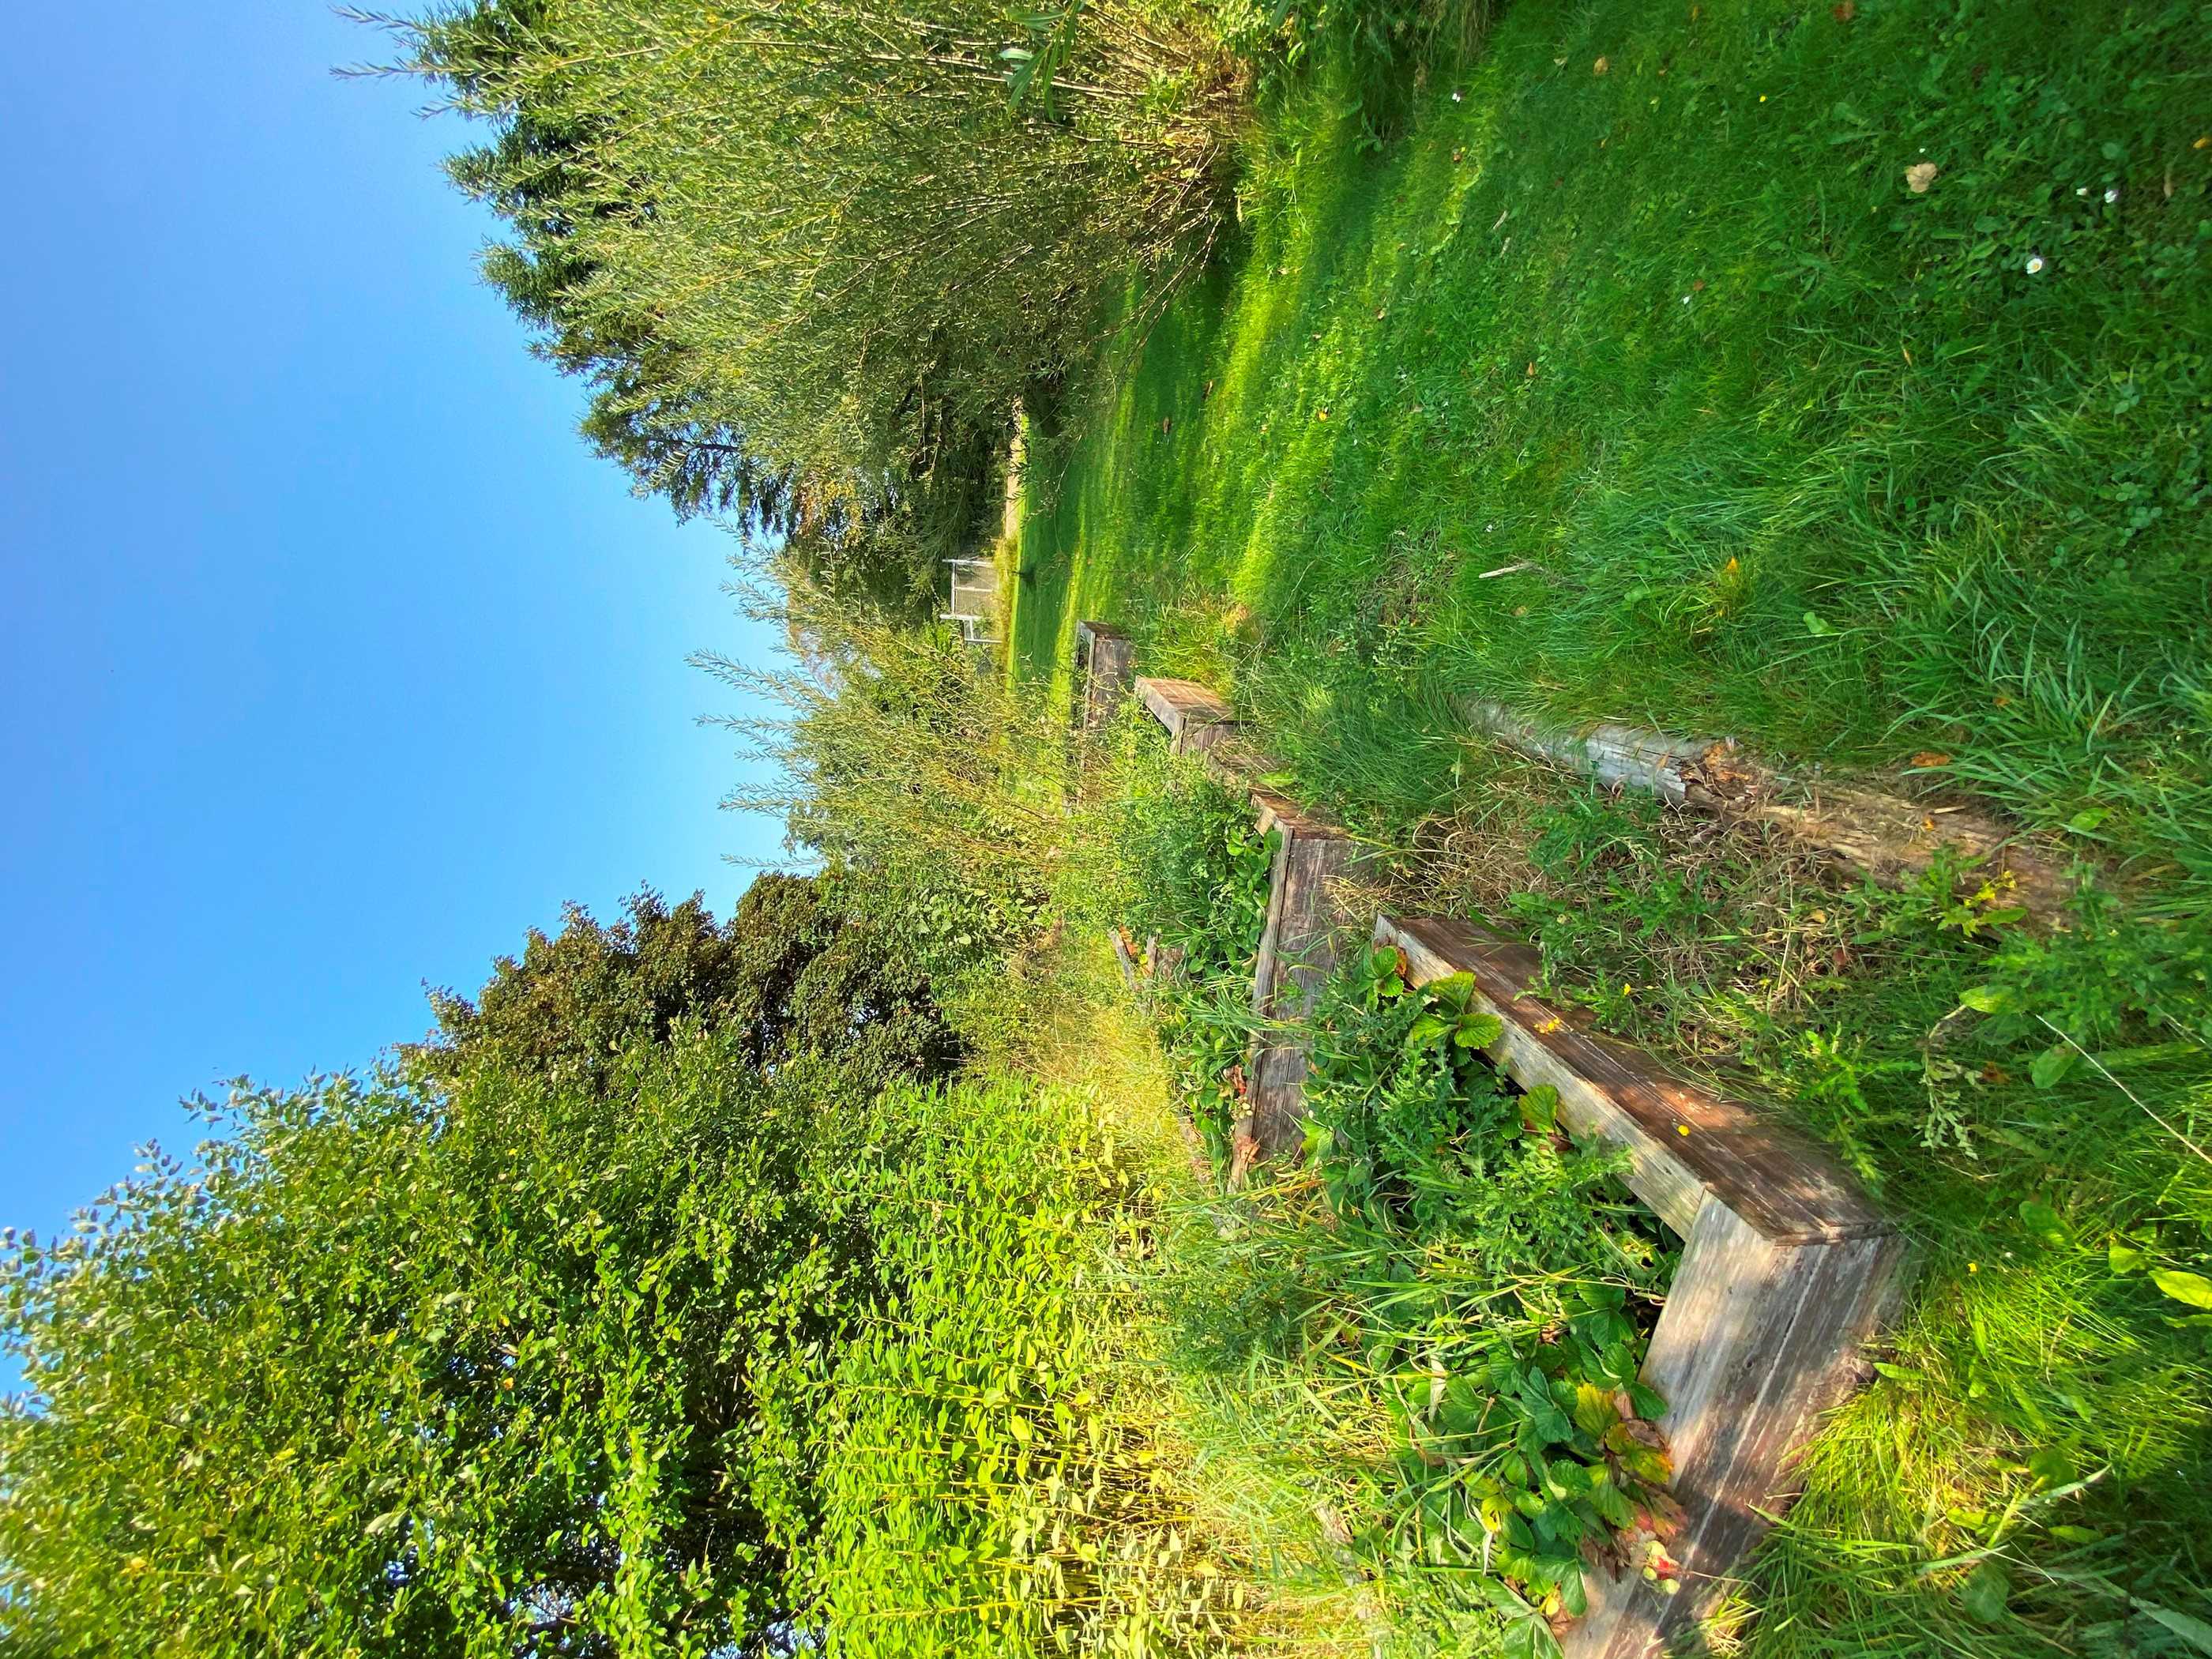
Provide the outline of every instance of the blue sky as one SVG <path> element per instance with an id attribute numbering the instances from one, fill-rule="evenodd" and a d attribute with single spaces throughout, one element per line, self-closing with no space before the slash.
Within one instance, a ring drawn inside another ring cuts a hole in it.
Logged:
<path id="1" fill-rule="evenodd" d="M 781 827 L 716 810 L 738 774 L 727 737 L 693 723 L 729 696 L 683 662 L 702 647 L 758 660 L 774 643 L 722 596 L 730 538 L 641 500 L 574 434 L 582 390 L 526 355 L 523 331 L 474 273 L 490 221 L 447 187 L 435 164 L 468 131 L 454 118 L 421 120 L 422 87 L 332 79 L 331 66 L 377 57 L 381 40 L 307 0 L 234 0 L 207 7 L 122 0 L 106 6 L 33 6 L 12 19 L 0 76 L 15 181 L 0 290 L 9 336 L 0 387 L 0 1224 L 51 1230 L 128 1168 L 139 1141 L 191 1142 L 178 1097 L 241 1073 L 276 1083 L 356 1065 L 427 1026 L 422 981 L 475 987 L 490 962 L 574 896 L 606 914 L 641 881 L 727 905 L 750 877 L 722 857 L 775 858 Z"/>

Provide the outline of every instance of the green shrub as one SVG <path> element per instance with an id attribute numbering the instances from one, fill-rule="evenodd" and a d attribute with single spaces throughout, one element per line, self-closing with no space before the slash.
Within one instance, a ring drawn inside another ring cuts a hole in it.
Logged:
<path id="1" fill-rule="evenodd" d="M 204 1111 L 216 1132 L 191 1167 L 157 1154 L 61 1241 L 21 1240 L 0 1259 L 0 1338 L 22 1358 L 29 1402 L 0 1411 L 0 1644 L 52 1654 L 684 1654 L 760 1652 L 790 1610 L 778 1540 L 804 1530 L 811 1448 L 762 1433 L 776 1357 L 830 1340 L 818 1287 L 848 1270 L 851 1243 L 815 1211 L 808 1187 L 835 1077 L 796 1062 L 767 1082 L 744 1063 L 739 1035 L 690 1029 L 662 1048 L 634 1050 L 599 1090 L 486 1063 L 441 1093 L 391 1079 L 329 1081 L 294 1094 L 244 1089 Z"/>
<path id="2" fill-rule="evenodd" d="M 1586 1606 L 1583 1569 L 1594 1558 L 1671 1579 L 1669 1463 L 1652 1420 L 1664 1404 L 1636 1378 L 1674 1257 L 1655 1219 L 1620 1188 L 1618 1157 L 1577 1150 L 1556 1127 L 1550 1091 L 1518 1092 L 1483 1057 L 1498 1023 L 1471 1009 L 1469 981 L 1411 989 L 1393 951 L 1363 953 L 1340 969 L 1314 1020 L 1307 1096 L 1310 1162 L 1256 1194 L 1215 1199 L 1181 1219 L 1151 1286 L 1210 1460 L 1272 1531 L 1298 1537 L 1308 1563 L 1371 1576 L 1401 1651 L 1556 1653 L 1551 1626 Z"/>
<path id="3" fill-rule="evenodd" d="M 807 1434 L 824 1443 L 820 1527 L 802 1555 L 808 1622 L 830 1653 L 857 1659 L 1060 1653 L 1212 1655 L 1224 1651 L 1242 1599 L 1189 1526 L 1180 1470 L 1158 1457 L 1144 1431 L 1143 1384 L 1125 1363 L 1133 1331 L 1108 1258 L 1116 1243 L 1142 1238 L 1151 1198 L 1140 1164 L 1094 1128 L 1081 1102 L 1000 1084 L 888 1091 L 871 1115 L 866 1148 L 833 1202 L 841 1222 L 877 1240 L 880 1293 L 858 1311 L 859 1333 L 805 1408 Z"/>
<path id="4" fill-rule="evenodd" d="M 1181 1100 L 1219 1168 L 1230 1164 L 1232 1126 L 1242 1111 L 1243 1067 L 1254 1033 L 1253 981 L 1268 904 L 1277 835 L 1258 830 L 1248 792 L 1224 785 L 1196 760 L 1170 754 L 1147 716 L 1133 711 L 1115 732 L 1109 784 L 1094 811 L 1101 824 L 1098 855 L 1079 866 L 1064 886 L 1066 908 L 1115 930 L 1149 975 L 1150 1001 L 1177 1078 Z"/>
<path id="5" fill-rule="evenodd" d="M 1655 1534 L 1669 1528 L 1668 1462 L 1650 1423 L 1665 1405 L 1638 1380 L 1647 1340 L 1674 1260 L 1654 1218 L 1620 1187 L 1620 1156 L 1576 1148 L 1558 1125 L 1555 1091 L 1517 1090 L 1484 1056 L 1503 1031 L 1497 1018 L 1474 1010 L 1469 975 L 1409 988 L 1395 951 L 1376 950 L 1345 966 L 1316 1023 L 1306 1095 L 1313 1158 L 1339 1237 L 1331 1251 L 1346 1283 L 1364 1291 L 1346 1300 L 1369 1369 L 1385 1378 L 1406 1439 L 1382 1494 L 1394 1553 L 1425 1569 L 1443 1598 L 1522 1613 L 1480 1581 L 1508 1583 L 1545 1615 L 1582 1613 L 1584 1554 L 1622 1556 L 1666 1577 L 1672 1568 Z"/>

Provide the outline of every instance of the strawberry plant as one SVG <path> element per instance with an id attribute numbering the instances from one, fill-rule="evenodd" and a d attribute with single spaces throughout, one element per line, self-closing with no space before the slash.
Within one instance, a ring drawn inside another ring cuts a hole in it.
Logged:
<path id="1" fill-rule="evenodd" d="M 1556 1091 L 1518 1089 L 1486 1056 L 1503 1032 L 1464 975 L 1413 988 L 1394 950 L 1362 955 L 1340 972 L 1317 1020 L 1308 1086 L 1309 1150 L 1333 1218 L 1347 1296 L 1341 1313 L 1385 1399 L 1397 1436 L 1370 1547 L 1458 1587 L 1464 1607 L 1504 1613 L 1509 1647 L 1536 1655 L 1556 1652 L 1556 1629 L 1587 1610 L 1583 1568 L 1591 1560 L 1642 1571 L 1667 1587 L 1674 1570 L 1664 1543 L 1680 1515 L 1666 1490 L 1672 1466 L 1656 1419 L 1665 1403 L 1638 1377 L 1674 1255 L 1654 1218 L 1620 1187 L 1619 1155 L 1577 1148 L 1558 1127 Z"/>

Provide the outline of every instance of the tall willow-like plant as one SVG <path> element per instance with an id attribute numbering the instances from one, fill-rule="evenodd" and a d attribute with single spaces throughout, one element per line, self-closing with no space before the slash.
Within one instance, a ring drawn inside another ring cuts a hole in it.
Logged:
<path id="1" fill-rule="evenodd" d="M 553 143 L 501 143 L 463 159 L 463 183 L 514 216 L 540 266 L 557 249 L 560 325 L 599 341 L 631 341 L 647 328 L 658 351 L 656 403 L 712 410 L 753 453 L 805 474 L 816 501 L 874 498 L 926 473 L 937 453 L 978 424 L 1000 422 L 1023 386 L 1058 371 L 1086 336 L 1096 282 L 1135 259 L 1171 276 L 1204 250 L 1221 204 L 1228 141 L 1244 99 L 1238 70 L 1175 0 L 1079 0 L 1033 13 L 988 0 L 795 0 L 709 7 L 690 0 L 484 0 L 405 26 L 406 67 L 445 82 L 457 106 Z"/>
<path id="2" fill-rule="evenodd" d="M 799 659 L 794 666 L 766 670 L 708 654 L 697 664 L 775 712 L 720 721 L 743 738 L 744 757 L 771 768 L 767 781 L 733 792 L 726 805 L 785 816 L 795 843 L 912 893 L 953 886 L 992 906 L 1034 908 L 1066 852 L 1077 819 L 1063 791 L 1066 723 L 980 665 L 969 648 L 948 630 L 890 626 L 840 610 L 799 584 L 786 601 L 756 595 L 756 608 L 786 619 Z"/>

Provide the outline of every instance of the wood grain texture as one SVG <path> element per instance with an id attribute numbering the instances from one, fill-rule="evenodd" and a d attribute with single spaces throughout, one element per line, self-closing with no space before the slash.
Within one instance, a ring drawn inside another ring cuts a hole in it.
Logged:
<path id="1" fill-rule="evenodd" d="M 1294 1156 L 1302 1149 L 1306 1040 L 1296 1024 L 1310 1014 L 1344 944 L 1355 930 L 1356 919 L 1337 902 L 1330 884 L 1355 858 L 1358 846 L 1336 828 L 1273 793 L 1257 788 L 1251 793 L 1258 828 L 1276 839 L 1265 923 L 1255 961 L 1252 1007 L 1260 1032 L 1247 1062 L 1248 1109 L 1237 1136 L 1231 1179 L 1240 1185 L 1255 1161 Z"/>
<path id="2" fill-rule="evenodd" d="M 1479 1000 L 1506 1028 L 1492 1059 L 1524 1088 L 1549 1084 L 1560 1092 L 1562 1120 L 1571 1133 L 1621 1147 L 1632 1161 L 1627 1184 L 1676 1232 L 1686 1237 L 1711 1194 L 1768 1238 L 1781 1243 L 1848 1238 L 1890 1230 L 1846 1170 L 1819 1145 L 1749 1105 L 1676 1076 L 1645 1051 L 1577 1029 L 1577 1021 L 1524 991 L 1541 966 L 1535 952 L 1451 920 L 1385 917 L 1376 922 L 1376 940 L 1403 950 L 1417 983 L 1463 971 L 1473 974 Z"/>
<path id="3" fill-rule="evenodd" d="M 1133 646 L 1124 634 L 1107 624 L 1083 620 L 1076 627 L 1075 679 L 1079 725 L 1086 732 L 1103 730 L 1129 694 L 1133 680 Z"/>
<path id="4" fill-rule="evenodd" d="M 1241 1188 L 1256 1164 L 1294 1156 L 1304 1145 L 1303 1098 L 1308 1060 L 1305 1044 L 1293 1042 L 1270 1042 L 1263 1039 L 1255 1045 L 1247 1062 L 1246 1111 L 1233 1132 L 1230 1185 Z"/>
<path id="5" fill-rule="evenodd" d="M 1818 1422 L 1860 1379 L 1859 1348 L 1877 1329 L 1901 1287 L 1908 1247 L 1829 1152 L 1744 1103 L 1674 1076 L 1644 1051 L 1595 1036 L 1525 990 L 1540 964 L 1534 953 L 1459 922 L 1382 917 L 1375 939 L 1405 951 L 1410 976 L 1420 983 L 1464 971 L 1474 977 L 1477 999 L 1505 1028 L 1491 1057 L 1516 1082 L 1559 1087 L 1563 1124 L 1577 1138 L 1624 1147 L 1631 1161 L 1628 1184 L 1685 1242 L 1684 1255 L 1650 1346 L 1642 1376 L 1668 1403 L 1659 1425 L 1668 1437 L 1685 1522 L 1668 1545 L 1681 1570 L 1680 1593 L 1668 1598 L 1640 1577 L 1589 1574 L 1591 1608 L 1564 1643 L 1570 1659 L 1651 1659 L 1695 1637 L 1697 1622 L 1717 1606 L 1765 1528 L 1794 1497 L 1793 1462 Z"/>
<path id="6" fill-rule="evenodd" d="M 1769 1242 L 1715 1200 L 1695 1222 L 1643 1371 L 1644 1380 L 1668 1402 L 1660 1423 L 1675 1462 L 1674 1494 L 1685 1510 L 1684 1524 L 1668 1546 L 1682 1570 L 1680 1593 L 1669 1598 L 1638 1576 L 1588 1575 L 1592 1607 L 1565 1644 L 1569 1659 L 1653 1659 L 1680 1642 L 1693 1644 L 1698 1624 L 1723 1601 L 1759 1538 L 1797 1495 L 1794 1460 L 1815 1431 L 1820 1414 L 1841 1402 L 1860 1379 L 1857 1348 L 1876 1332 L 1906 1260 L 1905 1243 L 1895 1235 L 1794 1246 Z"/>
<path id="7" fill-rule="evenodd" d="M 1678 738 L 1614 724 L 1604 724 L 1585 730 L 1528 719 L 1494 702 L 1468 699 L 1459 708 L 1468 723 L 1498 738 L 1523 753 L 1582 774 L 1609 786 L 1624 784 L 1651 791 L 1674 805 L 1685 805 L 1697 781 L 1697 762 L 1713 744 L 1708 740 Z"/>
<path id="8" fill-rule="evenodd" d="M 1159 677 L 1139 677 L 1134 683 L 1134 693 L 1170 734 L 1174 751 L 1202 753 L 1236 734 L 1237 724 L 1226 703 L 1208 688 L 1190 681 Z"/>
<path id="9" fill-rule="evenodd" d="M 1286 851 L 1279 864 L 1280 904 L 1270 906 L 1279 913 L 1262 1017 L 1274 1022 L 1297 1022 L 1310 1014 L 1338 959 L 1340 950 L 1356 919 L 1337 902 L 1330 884 L 1355 858 L 1357 845 L 1346 837 L 1332 834 L 1294 833 L 1286 836 Z"/>

